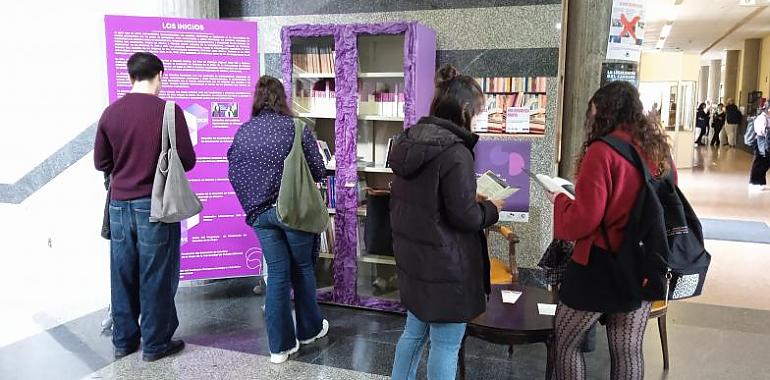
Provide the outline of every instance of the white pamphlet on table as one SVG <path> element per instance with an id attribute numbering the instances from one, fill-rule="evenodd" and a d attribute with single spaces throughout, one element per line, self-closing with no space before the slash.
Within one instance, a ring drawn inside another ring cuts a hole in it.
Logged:
<path id="1" fill-rule="evenodd" d="M 523 292 L 519 291 L 509 290 L 501 290 L 502 298 L 502 302 L 505 303 L 513 304 L 519 299 Z"/>
<path id="2" fill-rule="evenodd" d="M 538 309 L 539 315 L 555 316 L 556 310 L 557 305 L 555 304 L 537 303 Z"/>

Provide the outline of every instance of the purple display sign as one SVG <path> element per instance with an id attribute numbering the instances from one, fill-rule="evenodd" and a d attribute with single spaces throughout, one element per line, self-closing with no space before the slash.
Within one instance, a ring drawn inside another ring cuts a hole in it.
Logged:
<path id="1" fill-rule="evenodd" d="M 132 89 L 126 67 L 127 58 L 135 52 L 144 51 L 156 54 L 164 63 L 165 70 L 162 83 L 161 98 L 175 101 L 184 111 L 197 156 L 196 168 L 187 174 L 191 184 L 204 206 L 202 214 L 182 222 L 182 246 L 180 276 L 182 280 L 210 279 L 261 275 L 262 252 L 254 231 L 244 223 L 245 215 L 228 180 L 227 151 L 239 126 L 249 118 L 254 86 L 259 76 L 256 23 L 235 21 L 114 16 L 105 16 L 109 99 L 111 103 Z"/>
<path id="2" fill-rule="evenodd" d="M 506 181 L 508 185 L 519 189 L 516 193 L 506 200 L 500 217 L 500 221 L 529 222 L 530 179 L 523 169 L 525 168 L 529 170 L 531 157 L 531 142 L 496 139 L 480 140 L 475 147 L 475 170 L 477 175 L 481 175 L 489 169 Z"/>

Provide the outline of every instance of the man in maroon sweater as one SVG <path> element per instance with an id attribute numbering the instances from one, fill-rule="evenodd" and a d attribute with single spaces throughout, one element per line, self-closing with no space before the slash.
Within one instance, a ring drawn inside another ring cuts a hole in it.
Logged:
<path id="1" fill-rule="evenodd" d="M 99 121 L 94 150 L 95 165 L 98 170 L 111 174 L 111 198 L 109 209 L 111 236 L 111 297 L 113 321 L 113 340 L 115 359 L 135 353 L 143 342 L 143 360 L 154 361 L 184 349 L 184 341 L 171 339 L 178 325 L 174 299 L 179 279 L 180 241 L 180 223 L 151 223 L 149 219 L 152 185 L 161 147 L 161 134 L 165 102 L 157 96 L 160 91 L 164 65 L 155 55 L 148 53 L 136 53 L 126 62 L 133 90 L 106 108 Z M 179 157 L 188 172 L 195 164 L 195 155 L 186 122 L 181 108 L 176 106 L 176 133 Z"/>

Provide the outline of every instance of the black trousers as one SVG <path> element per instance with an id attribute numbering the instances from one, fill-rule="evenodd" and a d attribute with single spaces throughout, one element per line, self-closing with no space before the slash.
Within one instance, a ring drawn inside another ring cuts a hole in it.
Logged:
<path id="1" fill-rule="evenodd" d="M 724 126 L 719 125 L 715 125 L 711 127 L 714 128 L 714 135 L 710 143 L 710 145 L 720 146 L 720 138 L 719 136 L 723 127 Z"/>
<path id="2" fill-rule="evenodd" d="M 767 173 L 770 168 L 770 152 L 765 153 L 764 155 L 760 154 L 758 149 L 755 145 L 754 150 L 754 159 L 752 163 L 750 175 L 750 184 L 759 185 L 766 185 L 767 183 L 766 177 Z"/>

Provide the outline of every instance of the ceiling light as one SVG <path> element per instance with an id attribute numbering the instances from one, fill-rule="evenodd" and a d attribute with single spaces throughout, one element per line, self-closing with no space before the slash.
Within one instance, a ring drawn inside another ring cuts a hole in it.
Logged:
<path id="1" fill-rule="evenodd" d="M 561 26 L 562 26 L 560 22 L 558 23 L 556 23 L 556 28 L 557 30 L 561 30 Z"/>
<path id="2" fill-rule="evenodd" d="M 661 38 L 664 39 L 668 37 L 670 33 L 672 28 L 672 24 L 670 23 L 667 24 L 662 27 L 662 29 L 660 35 Z"/>

